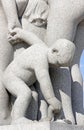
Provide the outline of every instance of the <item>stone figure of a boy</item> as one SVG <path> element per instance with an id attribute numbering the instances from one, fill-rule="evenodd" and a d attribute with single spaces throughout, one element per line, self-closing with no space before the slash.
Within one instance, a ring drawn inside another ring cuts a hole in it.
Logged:
<path id="1" fill-rule="evenodd" d="M 44 97 L 47 102 L 51 107 L 53 112 L 59 113 L 59 112 L 61 109 L 61 104 L 60 102 L 55 96 L 51 82 L 48 70 L 49 66 L 49 64 L 53 66 L 54 67 L 66 66 L 69 65 L 73 58 L 75 50 L 75 47 L 73 43 L 65 39 L 61 39 L 55 42 L 50 48 L 34 34 L 31 32 L 29 32 L 19 28 L 15 28 L 11 33 L 11 37 L 9 37 L 9 40 L 12 41 L 19 39 L 23 40 L 24 41 L 30 45 L 32 45 L 32 46 L 25 50 L 20 54 L 11 62 L 7 68 L 4 73 L 3 80 L 3 82 L 6 88 L 10 93 L 16 97 L 17 97 L 13 107 L 11 115 L 12 117 L 12 121 L 14 121 L 23 117 L 24 117 L 27 107 L 28 107 L 31 100 L 32 94 L 32 90 L 31 92 L 30 87 L 36 80 L 36 78 L 39 82 L 40 86 L 40 88 Z M 28 85 L 28 86 L 26 85 L 27 83 Z"/>

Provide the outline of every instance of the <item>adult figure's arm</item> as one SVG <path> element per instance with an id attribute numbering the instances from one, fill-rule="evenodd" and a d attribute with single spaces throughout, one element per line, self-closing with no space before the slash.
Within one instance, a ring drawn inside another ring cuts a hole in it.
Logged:
<path id="1" fill-rule="evenodd" d="M 11 30 L 12 29 L 16 27 L 21 27 L 19 20 L 19 17 L 23 16 L 21 15 L 23 14 L 28 2 L 28 0 L 1 0 L 3 8 L 4 8 L 4 10 L 8 23 L 8 27 L 10 32 Z"/>
<path id="2" fill-rule="evenodd" d="M 17 12 L 16 4 L 15 0 L 1 0 L 3 8 L 4 8 L 4 10 L 8 23 L 9 30 L 14 28 L 15 27 L 20 26 L 20 25 Z"/>

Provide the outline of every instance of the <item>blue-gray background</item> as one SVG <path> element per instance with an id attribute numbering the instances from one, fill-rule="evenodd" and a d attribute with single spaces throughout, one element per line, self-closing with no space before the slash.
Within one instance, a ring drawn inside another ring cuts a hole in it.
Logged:
<path id="1" fill-rule="evenodd" d="M 81 56 L 80 63 L 80 68 L 83 78 L 83 106 L 84 104 L 84 50 Z"/>

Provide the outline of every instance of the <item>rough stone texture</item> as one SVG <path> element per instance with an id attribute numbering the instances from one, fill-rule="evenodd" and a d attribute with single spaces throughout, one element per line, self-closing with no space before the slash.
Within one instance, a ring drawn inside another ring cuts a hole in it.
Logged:
<path id="1" fill-rule="evenodd" d="M 54 123 L 50 123 L 50 130 L 84 130 L 84 127 L 83 126 L 79 126 L 73 125 L 64 124 L 53 122 Z"/>
<path id="2" fill-rule="evenodd" d="M 71 125 L 64 124 L 53 122 L 54 123 L 50 122 L 52 123 L 48 122 L 42 122 L 38 123 L 34 123 L 26 124 L 14 125 L 4 126 L 0 126 L 0 130 L 84 130 L 84 127 L 83 126 L 79 126 Z"/>
<path id="3" fill-rule="evenodd" d="M 0 130 L 50 130 L 50 123 L 49 122 L 45 122 L 43 123 L 34 123 L 26 124 L 14 125 L 6 126 L 2 126 L 1 125 Z"/>
<path id="4" fill-rule="evenodd" d="M 7 23 L 3 10 L 1 3 L 1 0 L 0 3 L 0 20 L 1 18 L 0 23 L 0 53 L 1 51 L 0 56 L 0 107 L 1 105 L 0 110 L 0 124 L 7 124 L 9 123 L 9 119 L 8 120 L 7 117 L 9 118 L 10 112 L 9 107 L 9 100 L 8 102 L 9 98 L 8 95 L 3 85 L 1 79 L 2 81 L 2 78 L 3 72 L 9 63 L 12 59 L 13 53 L 13 49 L 11 45 L 7 42 Z"/>
<path id="5" fill-rule="evenodd" d="M 34 33 L 35 34 L 42 40 L 44 41 L 45 38 L 46 28 L 47 27 L 43 26 L 39 27 L 34 25 L 36 23 L 37 25 L 36 21 L 34 24 L 34 22 L 32 23 L 29 21 L 31 18 L 32 13 L 31 12 L 29 17 L 27 16 L 31 8 L 30 8 L 32 5 L 33 0 L 29 0 L 28 3 L 28 4 L 23 15 L 22 20 L 21 19 L 23 30 L 24 28 L 27 32 L 27 30 Z M 37 120 L 38 112 L 38 107 L 35 107 L 36 101 L 35 103 L 33 99 L 32 102 L 30 106 L 30 107 L 27 112 L 28 112 L 27 117 L 29 117 L 29 119 L 36 120 Z M 15 52 L 14 53 L 15 57 L 20 53 L 26 48 L 28 47 L 26 44 L 24 49 L 24 44 L 20 45 L 22 44 L 17 44 L 19 45 L 15 45 Z M 34 19 L 38 19 L 38 17 L 39 17 L 43 17 L 41 16 L 36 17 L 38 16 L 34 16 L 36 15 L 36 11 L 38 8 L 38 12 L 42 10 L 41 9 L 42 5 L 40 8 L 36 7 L 35 11 L 33 17 L 33 21 Z M 32 112 L 37 113 L 35 114 L 31 114 Z M 32 12 L 34 9 L 35 7 L 31 9 L 33 9 Z M 43 15 L 44 17 L 44 13 L 45 13 L 44 11 Z M 40 21 L 39 25 L 41 23 Z M 17 1 L 18 3 L 18 0 Z M 46 20 L 46 17 L 45 18 Z"/>
<path id="6" fill-rule="evenodd" d="M 82 92 L 83 88 L 82 79 L 79 68 L 79 61 L 82 50 L 84 48 L 83 43 L 84 32 L 83 23 L 82 23 L 78 26 L 77 35 L 76 34 L 76 30 L 77 26 L 82 19 L 84 19 L 84 0 L 70 0 L 72 1 L 63 0 L 57 1 L 59 0 L 48 0 L 49 3 L 49 7 L 48 8 L 46 4 L 44 1 L 48 2 L 47 1 L 47 0 L 35 0 L 35 4 L 33 0 L 16 0 L 16 2 L 18 9 L 18 14 L 16 8 L 15 1 L 13 0 L 11 5 L 11 0 L 2 0 L 3 3 L 6 3 L 3 5 L 6 5 L 8 1 L 8 6 L 5 11 L 5 14 L 8 15 L 8 24 L 7 26 L 7 21 L 2 8 L 1 2 L 0 0 L 0 53 L 0 124 L 6 124 L 10 121 L 10 117 L 9 100 L 8 95 L 1 81 L 2 80 L 3 72 L 7 66 L 11 61 L 13 57 L 13 47 L 8 43 L 7 38 L 7 32 L 8 28 L 15 27 L 21 27 L 20 23 L 19 22 L 17 14 L 19 15 L 19 18 L 23 13 L 25 9 L 27 9 L 26 10 L 21 20 L 23 29 L 25 29 L 34 33 L 40 38 L 48 44 L 49 46 L 54 43 L 57 39 L 61 38 L 65 38 L 75 42 L 77 46 L 76 52 L 71 68 L 71 73 L 69 69 L 70 68 L 61 68 L 57 70 L 56 69 L 54 70 L 50 69 L 50 73 L 52 81 L 54 86 L 56 97 L 63 101 L 62 102 L 63 110 L 65 118 L 71 120 L 74 124 L 74 116 L 75 114 L 76 121 L 79 125 L 82 124 L 84 125 L 84 116 L 83 101 L 82 103 L 83 98 L 83 94 Z M 24 50 L 27 46 L 22 43 L 23 44 L 19 44 L 14 47 L 15 51 L 15 57 Z M 46 116 L 46 112 L 42 109 L 46 109 L 46 103 L 41 102 L 41 106 L 40 110 L 44 117 Z M 34 104 L 32 107 L 32 111 L 30 113 L 35 110 L 35 116 L 31 115 L 31 119 L 37 119 L 38 107 L 37 107 L 33 110 L 33 109 Z M 48 25 L 46 30 L 46 26 L 42 27 L 42 23 L 44 26 L 48 20 Z M 49 16 L 47 20 L 47 17 L 48 11 L 47 11 L 49 9 Z M 72 77 L 72 84 L 71 81 L 71 75 Z M 42 15 L 41 15 L 41 11 L 43 11 Z M 32 7 L 32 10 L 29 8 L 30 7 Z M 76 75 L 75 71 L 76 73 L 77 71 L 77 77 Z M 73 111 L 72 108 L 72 104 L 73 106 Z M 71 103 L 71 99 L 72 97 L 72 101 Z M 73 112 L 74 110 L 74 114 L 73 116 Z M 7 123 L 6 123 L 6 119 L 7 119 Z M 45 11 L 42 10 L 44 9 Z M 32 13 L 34 10 L 33 14 Z M 47 35 L 46 33 L 47 30 Z M 28 6 L 27 5 L 28 2 Z"/>
<path id="7" fill-rule="evenodd" d="M 11 37 L 11 41 L 15 36 L 15 40 L 20 39 L 21 39 L 32 46 L 25 50 L 11 62 L 5 71 L 3 77 L 3 83 L 8 91 L 14 96 L 17 95 L 17 97 L 16 99 L 11 113 L 12 121 L 16 120 L 19 118 L 23 117 L 25 114 L 25 112 L 31 101 L 32 95 L 32 91 L 29 89 L 32 87 L 30 87 L 36 80 L 37 79 L 40 84 L 40 88 L 44 97 L 47 102 L 52 108 L 53 111 L 56 111 L 56 113 L 59 113 L 61 109 L 61 103 L 56 99 L 51 82 L 48 70 L 49 66 L 49 62 L 53 67 L 67 66 L 70 64 L 73 58 L 75 51 L 75 45 L 71 42 L 68 40 L 64 39 L 60 39 L 55 42 L 53 46 L 50 47 L 50 48 L 33 33 L 29 32 L 19 28 L 17 28 L 12 31 L 12 33 L 15 34 L 15 35 Z M 50 113 L 49 115 L 50 119 L 51 119 Z M 61 45 L 61 49 L 60 47 Z M 24 94 L 23 92 L 24 90 Z M 46 92 L 47 90 L 47 94 Z"/>

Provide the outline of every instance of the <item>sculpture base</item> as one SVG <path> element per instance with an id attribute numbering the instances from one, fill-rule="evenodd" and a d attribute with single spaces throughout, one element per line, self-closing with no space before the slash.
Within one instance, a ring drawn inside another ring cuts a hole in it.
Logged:
<path id="1" fill-rule="evenodd" d="M 36 122 L 35 123 L 25 124 L 11 125 L 4 126 L 0 126 L 0 130 L 84 130 L 84 126 L 80 126 L 72 125 L 65 124 L 53 122 L 49 123 L 51 122 L 38 122 L 40 123 Z"/>
<path id="2" fill-rule="evenodd" d="M 53 122 L 51 123 L 50 124 L 50 130 L 84 130 L 84 126 L 80 126 L 74 125 L 65 124 Z"/>

